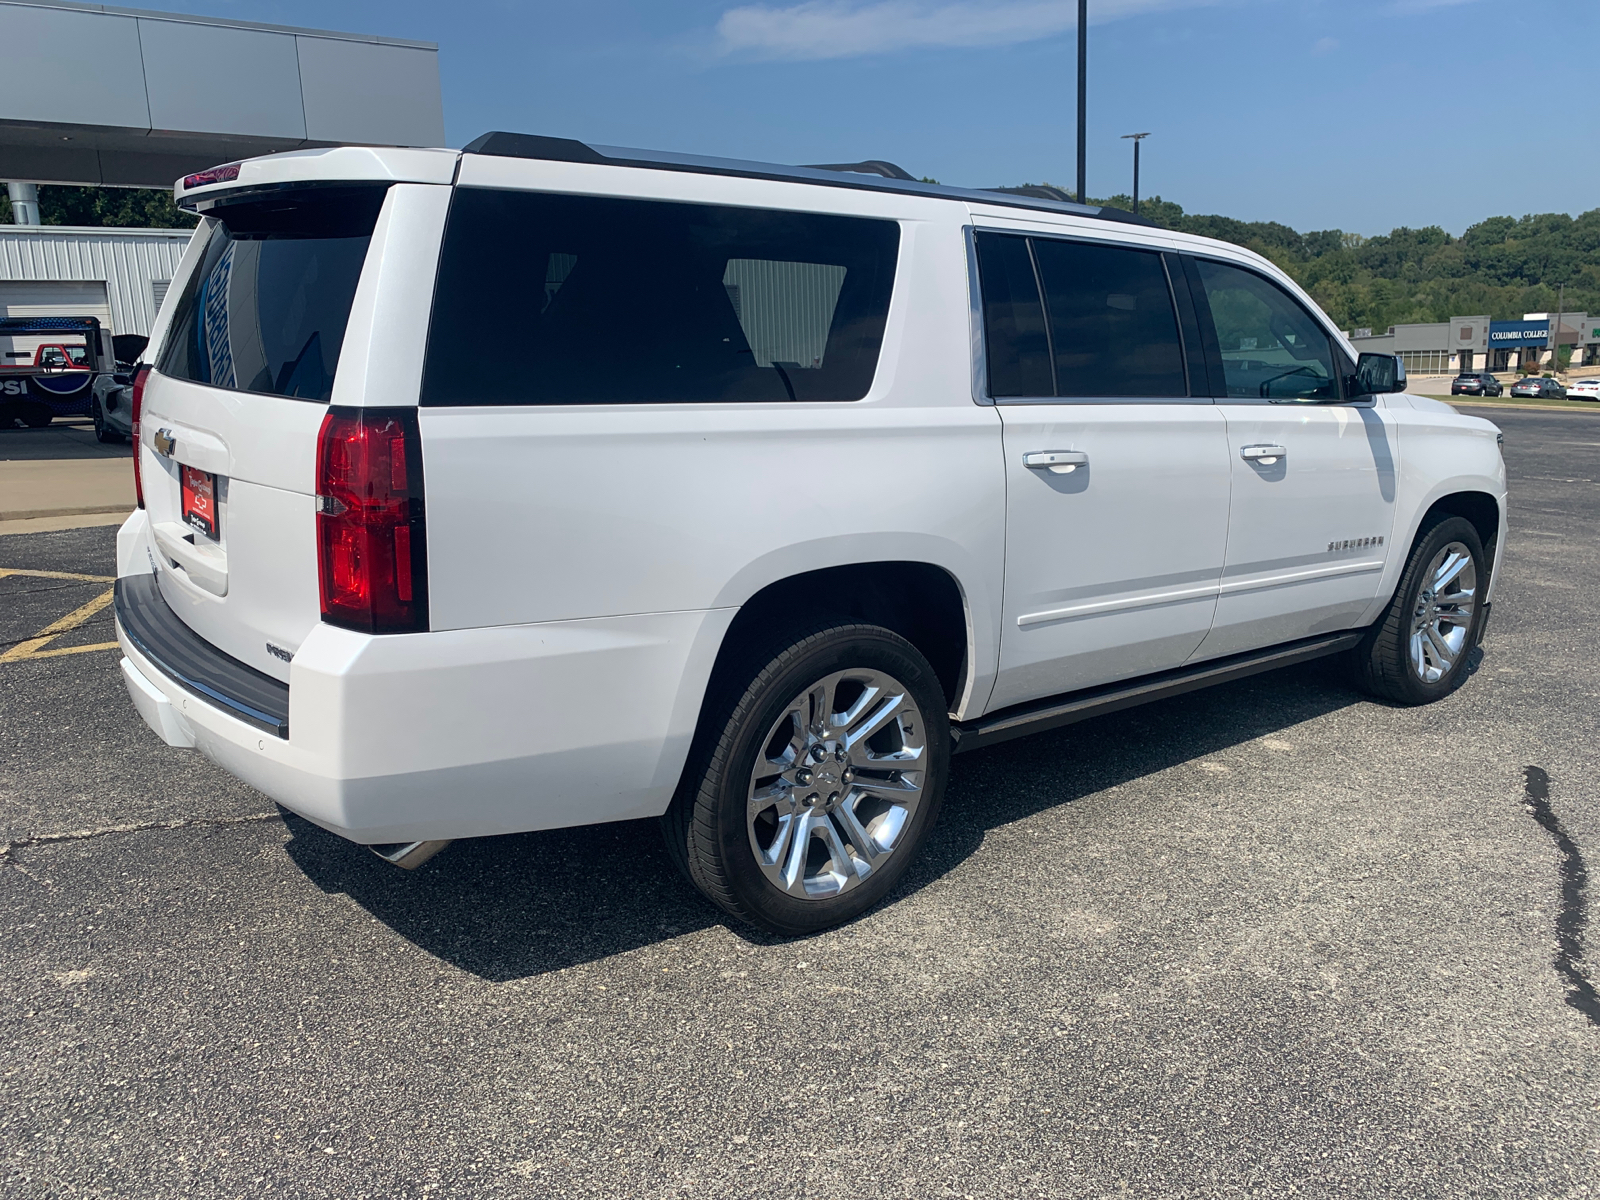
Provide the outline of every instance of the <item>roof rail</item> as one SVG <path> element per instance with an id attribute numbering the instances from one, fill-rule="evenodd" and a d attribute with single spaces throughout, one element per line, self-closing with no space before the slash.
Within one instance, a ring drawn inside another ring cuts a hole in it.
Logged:
<path id="1" fill-rule="evenodd" d="M 1028 196 L 1043 199 L 1071 203 L 1075 202 L 1073 196 L 1052 185 L 1037 185 L 1029 184 L 1015 187 L 999 187 L 983 190 L 1009 194 Z"/>
<path id="2" fill-rule="evenodd" d="M 821 166 L 796 166 L 590 144 L 571 139 L 497 131 L 483 134 L 463 148 L 465 154 L 593 164 L 761 179 L 922 196 L 1061 213 L 1146 226 L 1155 223 L 1121 209 L 1077 204 L 1058 189 L 1038 184 L 1021 188 L 971 189 L 919 182 L 897 165 L 881 160 Z"/>
<path id="3" fill-rule="evenodd" d="M 914 177 L 897 165 L 883 160 L 866 160 L 850 164 L 806 164 L 809 169 L 868 174 L 896 180 L 915 181 Z"/>

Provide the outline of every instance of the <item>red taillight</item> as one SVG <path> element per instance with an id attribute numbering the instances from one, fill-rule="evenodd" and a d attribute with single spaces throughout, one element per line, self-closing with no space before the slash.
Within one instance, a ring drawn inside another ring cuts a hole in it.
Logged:
<path id="1" fill-rule="evenodd" d="M 131 404 L 131 438 L 133 449 L 133 467 L 137 507 L 143 509 L 145 505 L 142 487 L 141 454 L 141 424 L 144 389 L 151 368 L 147 366 L 140 366 L 133 377 Z"/>
<path id="2" fill-rule="evenodd" d="M 319 580 L 323 620 L 373 634 L 427 629 L 425 541 L 421 458 L 416 408 L 330 408 L 319 433 L 317 456 L 317 525 Z"/>

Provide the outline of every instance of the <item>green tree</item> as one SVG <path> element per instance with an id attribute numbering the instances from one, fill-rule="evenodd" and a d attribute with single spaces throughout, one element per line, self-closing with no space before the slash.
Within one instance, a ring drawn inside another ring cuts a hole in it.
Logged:
<path id="1" fill-rule="evenodd" d="M 1443 322 L 1456 315 L 1487 314 L 1493 319 L 1518 319 L 1524 312 L 1556 309 L 1558 284 L 1566 283 L 1565 310 L 1600 314 L 1600 208 L 1574 218 L 1565 214 L 1491 217 L 1471 227 L 1458 239 L 1439 227 L 1398 228 L 1385 235 L 1367 237 L 1335 229 L 1303 233 L 1276 222 L 1245 222 L 1224 216 L 1188 214 L 1177 204 L 1157 196 L 1140 200 L 1140 215 L 1159 227 L 1216 238 L 1243 246 L 1271 260 L 1304 287 L 1343 328 L 1369 327 L 1380 331 L 1397 324 Z M 1131 210 L 1131 196 L 1117 195 L 1090 203 Z"/>
<path id="2" fill-rule="evenodd" d="M 94 227 L 191 228 L 198 223 L 194 216 L 177 208 L 168 189 L 138 189 L 85 186 L 41 185 L 39 189 L 40 218 L 43 224 Z M 11 223 L 12 215 L 9 199 L 0 194 L 0 223 Z"/>

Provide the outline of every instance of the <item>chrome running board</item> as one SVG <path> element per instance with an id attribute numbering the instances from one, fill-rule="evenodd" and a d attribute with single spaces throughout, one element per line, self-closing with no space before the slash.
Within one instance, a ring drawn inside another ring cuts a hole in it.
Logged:
<path id="1" fill-rule="evenodd" d="M 1015 706 L 952 727 L 955 753 L 964 752 L 1222 683 L 1330 655 L 1355 647 L 1367 631 L 1355 630 L 1313 638 L 1239 655 L 1235 655 L 1128 681 Z"/>

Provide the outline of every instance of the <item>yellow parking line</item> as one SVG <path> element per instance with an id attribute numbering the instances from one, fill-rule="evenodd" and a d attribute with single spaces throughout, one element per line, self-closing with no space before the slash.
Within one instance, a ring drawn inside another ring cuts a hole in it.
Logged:
<path id="1" fill-rule="evenodd" d="M 44 651 L 43 647 L 60 635 L 79 627 L 112 602 L 115 593 L 113 589 L 105 592 L 79 608 L 47 626 L 32 638 L 19 643 L 0 655 L 0 663 L 114 648 L 119 644 L 114 642 Z"/>
<path id="2" fill-rule="evenodd" d="M 114 582 L 116 578 L 95 575 L 39 570 L 0 567 L 0 578 L 8 576 L 18 576 L 36 578 L 74 580 L 93 582 Z"/>
<path id="3" fill-rule="evenodd" d="M 119 642 L 110 642 L 38 651 L 23 657 L 30 658 L 38 658 L 60 656 L 111 649 L 119 649 Z M 8 656 L 0 656 L 0 661 L 14 661 Z"/>

